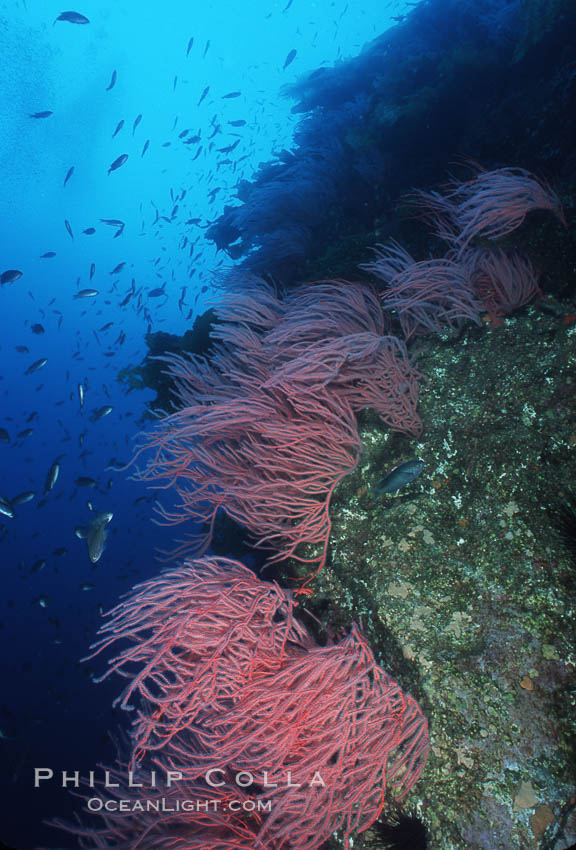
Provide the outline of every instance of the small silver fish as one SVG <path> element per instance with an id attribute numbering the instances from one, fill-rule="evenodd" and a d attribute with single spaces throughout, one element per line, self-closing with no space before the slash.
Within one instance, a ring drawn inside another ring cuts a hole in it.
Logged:
<path id="1" fill-rule="evenodd" d="M 14 513 L 13 509 L 9 500 L 4 498 L 0 496 L 0 514 L 9 518 L 14 518 Z"/>
<path id="2" fill-rule="evenodd" d="M 44 495 L 51 491 L 55 485 L 60 473 L 60 466 L 59 462 L 55 461 L 51 465 L 47 475 L 44 490 Z"/>
<path id="3" fill-rule="evenodd" d="M 47 358 L 40 358 L 33 363 L 26 369 L 24 374 L 28 375 L 33 373 L 44 367 L 48 362 Z"/>
<path id="4" fill-rule="evenodd" d="M 108 415 L 113 411 L 113 407 L 109 405 L 105 405 L 95 410 L 94 411 L 91 416 L 91 421 L 95 422 Z"/>
<path id="5" fill-rule="evenodd" d="M 107 526 L 113 518 L 112 512 L 104 512 L 96 515 L 89 528 L 86 538 L 90 562 L 94 564 L 100 560 L 104 550 L 108 534 Z"/>
<path id="6" fill-rule="evenodd" d="M 95 289 L 83 289 L 79 291 L 74 295 L 75 299 L 94 297 L 98 295 L 99 291 Z"/>
<path id="7" fill-rule="evenodd" d="M 36 494 L 32 491 L 28 491 L 21 493 L 11 499 L 11 504 L 13 507 L 22 504 L 26 503 L 34 499 Z"/>

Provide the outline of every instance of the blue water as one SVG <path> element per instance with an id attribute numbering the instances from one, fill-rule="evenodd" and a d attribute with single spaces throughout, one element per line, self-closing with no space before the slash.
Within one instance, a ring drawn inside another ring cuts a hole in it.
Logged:
<path id="1" fill-rule="evenodd" d="M 170 542 L 174 531 L 154 525 L 151 495 L 127 473 L 106 468 L 130 460 L 150 391 L 127 392 L 116 380 L 119 369 L 139 364 L 146 352 L 144 336 L 148 330 L 183 333 L 203 311 L 212 291 L 211 274 L 225 262 L 190 219 L 212 222 L 232 199 L 237 184 L 281 148 L 289 148 L 296 119 L 279 89 L 302 74 L 353 55 L 413 4 L 371 0 L 360 5 L 342 0 L 196 3 L 82 2 L 75 8 L 91 20 L 86 26 L 54 21 L 63 8 L 55 2 L 22 0 L 0 4 L 1 87 L 0 132 L 0 270 L 18 269 L 23 277 L 0 288 L 0 427 L 8 432 L 10 443 L 0 442 L 0 496 L 7 499 L 32 490 L 36 498 L 15 508 L 15 518 L 0 518 L 0 632 L 3 647 L 0 678 L 1 840 L 20 849 L 62 840 L 43 820 L 68 815 L 78 806 L 57 783 L 34 790 L 33 767 L 86 772 L 114 759 L 113 737 L 127 718 L 110 707 L 119 682 L 93 683 L 104 662 L 80 664 L 98 628 L 100 612 L 113 606 L 123 592 L 160 569 L 154 550 Z M 90 502 L 93 510 L 114 512 L 106 550 L 97 565 L 90 564 L 86 544 L 73 531 L 91 520 Z M 58 457 L 62 469 L 54 489 L 42 498 L 49 467 Z M 79 475 L 95 478 L 94 489 L 74 485 Z M 88 287 L 99 291 L 95 298 L 75 299 L 74 294 Z M 127 163 L 108 175 L 112 161 L 127 153 Z M 107 404 L 112 413 L 92 422 L 93 412 Z M 126 222 L 122 233 L 103 222 L 107 218 Z M 44 368 L 25 375 L 31 363 L 47 357 Z M 165 285 L 166 297 L 149 297 L 148 292 Z M 230 157 L 218 151 L 240 139 Z M 54 113 L 45 119 L 28 117 L 45 109 Z M 84 408 L 79 407 L 78 384 L 85 388 Z M 137 294 L 123 307 L 119 306 L 132 287 Z M 15 436 L 28 427 L 35 431 L 25 439 Z M 288 54 L 295 48 L 297 57 L 284 69 Z M 126 264 L 119 274 L 109 274 L 121 261 Z M 112 134 L 121 119 L 126 123 L 113 139 Z M 193 135 L 201 135 L 199 143 L 184 144 Z M 34 324 L 42 324 L 43 334 L 31 332 Z M 114 71 L 116 84 L 107 92 Z"/>

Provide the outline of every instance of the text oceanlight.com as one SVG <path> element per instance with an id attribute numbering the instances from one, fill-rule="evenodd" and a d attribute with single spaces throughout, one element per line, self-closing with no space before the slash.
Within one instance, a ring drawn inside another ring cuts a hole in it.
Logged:
<path id="1" fill-rule="evenodd" d="M 125 813 L 142 812 L 172 813 L 177 812 L 187 812 L 246 811 L 271 812 L 272 802 L 268 800 L 230 800 L 224 801 L 216 799 L 210 800 L 168 800 L 164 798 L 149 799 L 145 798 L 136 800 L 130 799 L 103 799 L 95 796 L 86 801 L 85 808 L 91 812 L 121 812 Z"/>

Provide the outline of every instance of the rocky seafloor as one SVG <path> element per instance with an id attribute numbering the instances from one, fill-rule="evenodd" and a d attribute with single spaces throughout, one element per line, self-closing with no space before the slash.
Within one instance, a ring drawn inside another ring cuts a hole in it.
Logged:
<path id="1" fill-rule="evenodd" d="M 331 624 L 361 621 L 383 666 L 419 699 L 430 725 L 430 755 L 426 770 L 406 806 L 423 818 L 430 832 L 430 847 L 446 850 L 459 848 L 564 850 L 576 840 L 576 798 L 574 732 L 576 693 L 576 541 L 569 535 L 576 527 L 576 507 L 573 502 L 576 443 L 576 318 L 550 299 L 490 327 L 468 331 L 457 341 L 430 340 L 418 361 L 430 382 L 421 394 L 422 437 L 416 442 L 367 422 L 363 428 L 364 451 L 357 471 L 341 483 L 332 501 L 331 559 L 315 580 L 316 607 Z M 421 477 L 395 495 L 374 500 L 369 489 L 390 468 L 416 454 L 425 464 Z M 354 847 L 376 845 L 367 833 Z"/>

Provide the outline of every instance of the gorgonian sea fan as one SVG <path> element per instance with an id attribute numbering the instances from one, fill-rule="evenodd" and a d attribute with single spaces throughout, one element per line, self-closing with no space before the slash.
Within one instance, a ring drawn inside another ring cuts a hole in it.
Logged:
<path id="1" fill-rule="evenodd" d="M 397 314 L 406 340 L 416 333 L 440 332 L 445 327 L 458 329 L 466 319 L 480 325 L 481 302 L 473 290 L 468 265 L 449 258 L 442 258 L 417 261 L 397 243 L 393 241 L 388 245 L 379 245 L 373 249 L 376 257 L 371 263 L 363 264 L 362 268 L 372 273 L 387 285 L 381 294 L 383 309 Z"/>
<path id="2" fill-rule="evenodd" d="M 127 641 L 128 646 L 109 662 L 107 671 L 96 681 L 102 681 L 115 671 L 130 681 L 114 703 L 129 710 L 137 697 L 144 701 L 134 721 L 132 735 L 136 762 L 146 752 L 164 747 L 173 737 L 189 727 L 196 727 L 216 716 L 229 706 L 233 694 L 249 679 L 282 664 L 284 657 L 310 647 L 312 643 L 306 631 L 293 615 L 294 604 L 291 593 L 275 584 L 262 582 L 244 565 L 226 558 L 206 558 L 186 563 L 136 587 L 128 597 L 109 613 L 107 622 L 100 630 L 101 638 L 92 648 L 91 659 L 113 645 Z"/>
<path id="3" fill-rule="evenodd" d="M 245 294 L 236 289 L 215 308 L 221 321 L 214 332 L 214 351 L 209 361 L 201 357 L 172 355 L 165 358 L 177 389 L 179 407 L 147 439 L 148 465 L 139 472 L 140 478 L 151 482 L 163 481 L 175 488 L 179 498 L 175 508 L 161 510 L 162 521 L 171 525 L 190 521 L 207 525 L 206 530 L 183 540 L 174 554 L 202 554 L 208 547 L 218 510 L 222 510 L 249 531 L 257 546 L 272 549 L 271 562 L 291 557 L 321 568 L 325 561 L 330 529 L 329 504 L 335 486 L 357 465 L 361 445 L 354 413 L 372 407 L 392 429 L 419 435 L 422 426 L 416 411 L 420 375 L 401 340 L 383 334 L 385 322 L 373 288 L 334 280 L 300 287 L 282 301 L 269 286 L 251 276 Z M 305 544 L 321 548 L 317 555 L 302 552 Z"/>
<path id="4" fill-rule="evenodd" d="M 264 821 L 259 837 L 266 843 L 308 850 L 316 848 L 337 829 L 343 829 L 346 843 L 353 832 L 363 831 L 379 817 L 387 796 L 399 800 L 413 787 L 425 765 L 428 749 L 427 723 L 415 700 L 402 692 L 398 684 L 378 666 L 363 635 L 354 627 L 349 635 L 338 644 L 309 650 L 298 657 L 291 657 L 281 669 L 246 683 L 234 707 L 215 720 L 211 741 L 222 760 L 253 774 L 261 781 L 279 784 L 277 788 L 262 793 L 274 803 L 271 815 Z M 287 770 L 297 788 L 283 787 L 280 783 Z M 318 772 L 323 782 L 309 787 L 306 781 Z"/>
<path id="5" fill-rule="evenodd" d="M 445 193 L 417 191 L 412 194 L 411 200 L 434 227 L 438 236 L 449 243 L 458 256 L 478 237 L 497 239 L 511 232 L 521 225 L 530 211 L 539 209 L 551 211 L 563 225 L 567 226 L 560 199 L 550 186 L 525 169 L 506 167 L 490 170 L 475 165 L 476 175 L 468 181 L 452 180 L 448 185 Z"/>
<path id="6" fill-rule="evenodd" d="M 355 418 L 349 403 L 326 391 L 311 393 L 300 392 L 293 400 L 274 388 L 257 390 L 249 396 L 208 405 L 191 405 L 169 417 L 149 440 L 154 455 L 138 476 L 147 481 L 167 480 L 177 491 L 178 501 L 173 510 L 160 509 L 162 522 L 173 525 L 193 521 L 207 524 L 207 530 L 183 539 L 178 553 L 200 554 L 207 550 L 218 510 L 223 509 L 229 516 L 249 530 L 257 546 L 272 549 L 271 562 L 293 556 L 302 562 L 322 566 L 325 560 L 330 528 L 329 505 L 332 494 L 339 481 L 356 467 L 361 449 Z M 322 547 L 320 554 L 307 556 L 299 550 L 304 543 Z"/>
<path id="7" fill-rule="evenodd" d="M 530 259 L 518 253 L 509 254 L 500 249 L 485 250 L 469 249 L 463 255 L 463 259 L 470 267 L 473 288 L 491 318 L 495 319 L 508 314 L 527 304 L 542 293 L 539 284 L 539 276 Z"/>
<path id="8" fill-rule="evenodd" d="M 95 655 L 115 644 L 128 642 L 108 667 L 130 681 L 119 699 L 125 708 L 132 699 L 138 712 L 133 725 L 131 768 L 141 761 L 164 771 L 181 771 L 183 783 L 166 794 L 173 805 L 191 794 L 205 799 L 208 771 L 224 783 L 215 795 L 224 803 L 237 774 L 243 772 L 253 778 L 249 797 L 273 803 L 265 814 L 227 815 L 223 807 L 214 818 L 202 810 L 178 810 L 167 818 L 144 816 L 141 820 L 104 813 L 105 827 L 94 832 L 94 846 L 89 844 L 90 829 L 81 827 L 72 830 L 83 836 L 85 847 L 219 847 L 228 833 L 229 849 L 244 846 L 247 835 L 254 834 L 253 848 L 315 850 L 336 830 L 342 829 L 347 847 L 352 833 L 366 829 L 378 818 L 386 801 L 404 797 L 422 774 L 428 751 L 427 723 L 418 705 L 376 662 L 366 640 L 355 625 L 344 640 L 319 647 L 296 616 L 291 593 L 257 578 L 245 566 L 227 559 L 206 558 L 188 562 L 136 588 L 111 614 Z M 189 837 L 189 846 L 178 843 L 183 836 Z"/>

